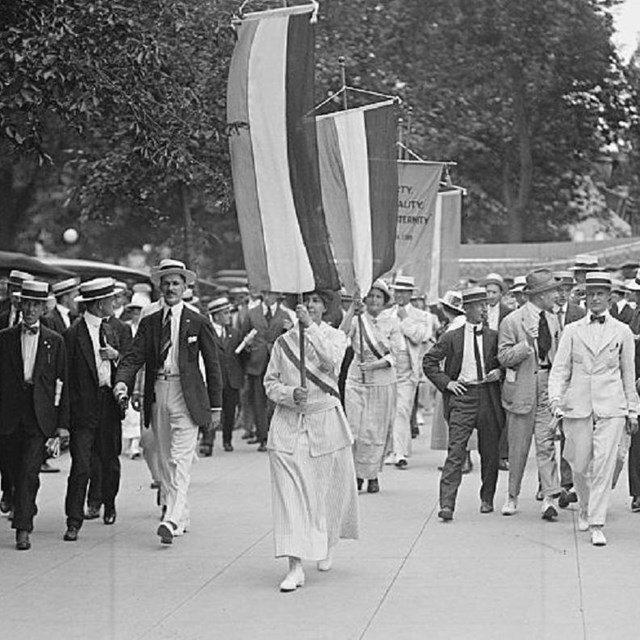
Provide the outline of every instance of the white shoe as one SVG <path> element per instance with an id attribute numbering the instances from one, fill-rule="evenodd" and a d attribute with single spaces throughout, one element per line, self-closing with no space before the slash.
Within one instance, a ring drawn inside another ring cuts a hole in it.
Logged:
<path id="1" fill-rule="evenodd" d="M 591 541 L 592 545 L 597 546 L 604 546 L 608 543 L 601 527 L 591 527 Z"/>
<path id="2" fill-rule="evenodd" d="M 317 562 L 317 570 L 323 572 L 327 572 L 331 570 L 333 561 L 331 548 L 328 553 L 327 557 Z"/>
<path id="3" fill-rule="evenodd" d="M 501 510 L 502 515 L 509 516 L 514 515 L 517 511 L 517 499 L 515 498 L 508 497 L 506 501 Z"/>
<path id="4" fill-rule="evenodd" d="M 579 531 L 584 532 L 588 531 L 589 529 L 588 514 L 587 509 L 580 508 L 578 514 L 578 522 L 577 526 Z"/>
<path id="5" fill-rule="evenodd" d="M 384 461 L 384 465 L 392 465 L 396 463 L 396 456 L 394 453 L 390 453 L 385 459 Z"/>
<path id="6" fill-rule="evenodd" d="M 305 576 L 301 562 L 299 562 L 292 568 L 291 568 L 280 585 L 280 592 L 291 592 L 304 585 L 305 581 Z"/>

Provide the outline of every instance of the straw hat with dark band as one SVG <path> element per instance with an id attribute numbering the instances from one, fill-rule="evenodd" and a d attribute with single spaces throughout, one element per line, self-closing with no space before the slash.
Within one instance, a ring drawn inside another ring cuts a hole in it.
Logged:
<path id="1" fill-rule="evenodd" d="M 197 278 L 195 272 L 189 270 L 183 262 L 171 259 L 163 259 L 158 266 L 153 268 L 150 276 L 153 283 L 159 285 L 162 277 L 170 275 L 179 275 L 183 277 L 188 285 L 190 286 L 194 284 Z"/>
<path id="2" fill-rule="evenodd" d="M 588 272 L 585 277 L 585 286 L 587 289 L 592 288 L 602 288 L 610 290 L 612 289 L 612 282 L 611 275 L 606 272 L 597 271 L 593 272 Z"/>
<path id="3" fill-rule="evenodd" d="M 462 302 L 463 306 L 479 302 L 487 302 L 487 293 L 485 287 L 473 287 L 475 288 L 470 288 L 462 292 Z"/>
<path id="4" fill-rule="evenodd" d="M 29 300 L 43 302 L 48 302 L 51 298 L 49 290 L 49 284 L 45 282 L 33 280 L 25 280 L 22 284 L 20 292 L 15 293 L 15 296 L 20 300 Z"/>
<path id="5" fill-rule="evenodd" d="M 81 302 L 86 303 L 116 295 L 124 291 L 120 288 L 116 287 L 116 283 L 114 279 L 109 277 L 101 277 L 85 282 L 80 285 L 80 295 L 74 298 L 75 302 Z"/>

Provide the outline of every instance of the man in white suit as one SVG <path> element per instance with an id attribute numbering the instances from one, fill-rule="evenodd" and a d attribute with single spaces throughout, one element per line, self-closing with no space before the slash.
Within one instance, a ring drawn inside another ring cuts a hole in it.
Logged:
<path id="1" fill-rule="evenodd" d="M 606 539 L 603 532 L 611 490 L 618 446 L 624 427 L 631 435 L 638 431 L 638 410 L 640 402 L 634 386 L 635 368 L 634 364 L 635 350 L 633 334 L 628 326 L 612 317 L 608 311 L 609 301 L 612 284 L 610 275 L 602 272 L 586 273 L 586 302 L 589 312 L 584 318 L 565 327 L 553 365 L 549 381 L 549 395 L 554 414 L 562 418 L 566 438 L 565 455 L 572 468 L 579 505 L 578 527 L 580 531 L 591 530 L 591 543 L 596 546 L 606 545 Z"/>
<path id="2" fill-rule="evenodd" d="M 556 498 L 560 493 L 560 489 L 554 443 L 556 431 L 549 405 L 548 394 L 548 378 L 558 341 L 558 322 L 553 310 L 557 295 L 558 282 L 549 269 L 538 269 L 527 274 L 524 292 L 529 300 L 522 307 L 508 315 L 502 322 L 499 329 L 498 360 L 506 368 L 502 394 L 502 404 L 507 414 L 509 453 L 509 486 L 507 499 L 502 509 L 502 514 L 508 516 L 515 514 L 518 507 L 518 499 L 532 437 L 535 441 L 537 466 L 543 495 L 542 516 L 546 521 L 557 518 Z"/>
<path id="3" fill-rule="evenodd" d="M 394 305 L 386 312 L 397 317 L 404 338 L 403 342 L 404 348 L 396 354 L 397 384 L 397 394 L 396 415 L 393 427 L 393 448 L 391 457 L 398 469 L 406 469 L 411 446 L 411 416 L 422 369 L 423 356 L 431 345 L 434 333 L 432 316 L 427 312 L 419 309 L 411 304 L 411 297 L 415 289 L 415 278 L 411 276 L 397 275 L 392 286 L 394 293 Z"/>

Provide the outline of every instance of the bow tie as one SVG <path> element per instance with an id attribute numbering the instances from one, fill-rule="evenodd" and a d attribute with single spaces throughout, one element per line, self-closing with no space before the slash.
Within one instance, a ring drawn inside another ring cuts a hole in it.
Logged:
<path id="1" fill-rule="evenodd" d="M 590 318 L 590 322 L 592 323 L 596 322 L 602 324 L 604 324 L 606 318 L 604 315 L 596 316 L 598 315 L 591 314 Z"/>
<path id="2" fill-rule="evenodd" d="M 22 326 L 22 332 L 25 334 L 37 335 L 39 330 L 39 326 L 37 325 L 29 326 L 23 323 Z"/>

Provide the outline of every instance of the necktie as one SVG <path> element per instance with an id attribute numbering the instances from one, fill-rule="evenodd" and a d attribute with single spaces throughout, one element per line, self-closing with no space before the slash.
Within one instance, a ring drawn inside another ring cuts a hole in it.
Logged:
<path id="1" fill-rule="evenodd" d="M 267 310 L 265 316 L 266 319 L 268 323 L 272 320 L 273 315 L 270 306 L 267 306 Z"/>
<path id="2" fill-rule="evenodd" d="M 165 315 L 162 326 L 160 345 L 159 366 L 161 367 L 165 361 L 171 346 L 171 323 L 172 313 L 170 308 Z"/>
<path id="3" fill-rule="evenodd" d="M 13 313 L 12 314 L 13 318 L 10 323 L 9 325 L 10 327 L 15 326 L 21 322 L 21 312 L 19 309 L 15 309 Z"/>
<path id="4" fill-rule="evenodd" d="M 29 326 L 23 323 L 22 324 L 22 332 L 26 334 L 35 335 L 39 334 L 38 333 L 39 329 L 38 325 L 35 325 Z"/>
<path id="5" fill-rule="evenodd" d="M 105 317 L 102 321 L 99 328 L 99 344 L 102 349 L 108 345 L 106 327 L 106 323 L 107 321 Z"/>
<path id="6" fill-rule="evenodd" d="M 482 335 L 482 328 L 477 328 L 479 329 L 474 328 L 474 346 L 474 354 L 476 369 L 477 377 L 477 381 L 480 382 L 484 379 L 483 369 L 478 337 Z"/>
<path id="7" fill-rule="evenodd" d="M 546 317 L 545 312 L 541 310 L 538 331 L 538 350 L 539 360 L 541 361 L 545 360 L 551 348 L 552 344 L 551 334 L 549 328 Z"/>
<path id="8" fill-rule="evenodd" d="M 562 308 L 559 308 L 557 312 L 558 320 L 561 331 L 564 327 L 564 313 Z"/>
<path id="9" fill-rule="evenodd" d="M 603 315 L 599 315 L 591 314 L 590 319 L 590 323 L 596 322 L 602 324 L 604 324 L 605 320 L 605 316 Z"/>

